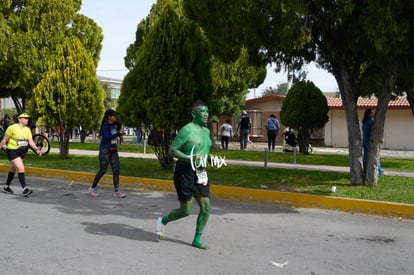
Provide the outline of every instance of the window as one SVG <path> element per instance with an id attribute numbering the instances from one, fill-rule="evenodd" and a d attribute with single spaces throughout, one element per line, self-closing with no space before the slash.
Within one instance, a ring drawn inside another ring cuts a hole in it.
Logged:
<path id="1" fill-rule="evenodd" d="M 258 111 L 254 110 L 255 111 L 247 111 L 251 122 L 251 135 L 254 136 L 263 136 L 262 128 L 263 124 L 263 123 L 262 119 L 263 115 L 262 111 Z M 240 116 L 236 116 L 234 117 L 233 118 L 233 125 L 236 125 L 236 128 L 233 129 L 236 130 L 240 120 Z"/>
<path id="2" fill-rule="evenodd" d="M 324 138 L 325 133 L 324 129 L 325 130 L 324 128 L 319 128 L 321 129 L 314 130 L 312 133 L 311 138 Z"/>
<path id="3" fill-rule="evenodd" d="M 120 94 L 120 89 L 118 88 L 111 88 L 111 98 L 119 98 Z"/>
<path id="4" fill-rule="evenodd" d="M 258 111 L 249 111 L 248 114 L 251 120 L 252 126 L 252 130 L 251 135 L 254 136 L 261 136 L 263 135 L 262 130 L 262 112 Z"/>

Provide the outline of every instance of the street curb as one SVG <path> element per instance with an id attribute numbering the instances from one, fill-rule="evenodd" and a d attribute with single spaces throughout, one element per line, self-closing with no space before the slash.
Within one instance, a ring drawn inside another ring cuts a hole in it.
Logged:
<path id="1" fill-rule="evenodd" d="M 255 202 L 271 204 L 294 207 L 326 209 L 354 213 L 361 213 L 395 218 L 414 219 L 414 205 L 406 204 L 377 201 L 354 199 L 324 196 L 296 193 L 254 189 L 246 188 L 211 185 L 211 194 L 212 198 L 226 199 L 247 202 Z M 89 185 L 96 174 L 81 172 L 31 167 L 25 167 L 27 176 L 47 178 L 60 180 Z M 146 190 L 168 192 L 176 192 L 172 180 L 166 180 L 132 177 L 120 176 L 120 181 L 124 189 Z M 102 186 L 113 187 L 112 175 L 104 175 L 99 184 Z M 8 172 L 10 166 L 2 164 L 0 164 L 0 172 Z"/>

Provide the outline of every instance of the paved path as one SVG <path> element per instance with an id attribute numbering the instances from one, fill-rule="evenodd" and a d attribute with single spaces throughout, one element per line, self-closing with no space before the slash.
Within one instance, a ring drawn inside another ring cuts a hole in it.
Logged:
<path id="1" fill-rule="evenodd" d="M 267 167 L 275 168 L 298 169 L 324 171 L 349 172 L 349 167 L 336 166 L 322 165 L 310 165 L 287 163 L 268 163 Z M 388 151 L 386 150 L 381 152 L 383 156 L 401 158 L 414 158 L 414 151 Z M 314 151 L 315 154 L 323 153 L 326 154 L 346 154 L 349 152 L 345 149 L 337 148 L 326 148 L 322 147 L 320 148 L 315 148 Z M 264 162 L 254 161 L 232 160 L 226 160 L 227 164 L 234 165 L 255 166 L 260 167 L 264 167 Z M 142 158 L 147 158 L 156 159 L 156 156 L 154 154 L 132 153 L 120 152 L 119 155 L 123 157 Z M 414 171 L 398 171 L 386 170 L 384 174 L 389 175 L 409 177 L 414 177 Z M 98 155 L 98 151 L 90 150 L 84 150 L 70 149 L 70 154 L 81 155 Z M 58 153 L 59 149 L 55 148 L 51 148 L 51 152 Z"/>
<path id="2" fill-rule="evenodd" d="M 84 275 L 135 274 L 153 275 L 166 274 L 230 275 L 237 274 L 307 274 L 312 275 L 334 274 L 338 275 L 361 274 L 414 274 L 414 222 L 410 221 L 311 209 L 279 207 L 273 205 L 213 200 L 210 219 L 204 234 L 204 241 L 210 245 L 210 249 L 205 251 L 190 246 L 193 235 L 198 207 L 194 206 L 194 215 L 167 225 L 167 238 L 162 241 L 157 240 L 154 228 L 157 217 L 178 206 L 175 194 L 138 190 L 125 190 L 128 194 L 127 199 L 114 199 L 110 188 L 100 188 L 101 197 L 91 198 L 86 193 L 86 186 L 54 180 L 27 177 L 28 184 L 35 190 L 33 196 L 28 198 L 0 193 L 0 230 L 1 234 L 0 265 L 0 274 L 26 275 L 51 275 L 80 274 Z M 274 266 L 272 262 L 282 264 L 288 262 L 284 267 Z M 12 187 L 19 192 L 16 178 Z"/>

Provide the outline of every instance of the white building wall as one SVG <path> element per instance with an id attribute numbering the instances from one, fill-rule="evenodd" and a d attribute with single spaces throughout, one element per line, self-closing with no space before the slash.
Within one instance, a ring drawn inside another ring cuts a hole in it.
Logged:
<path id="1" fill-rule="evenodd" d="M 347 135 L 348 135 L 347 131 L 345 115 L 343 110 L 330 110 L 330 121 L 328 122 L 329 126 L 325 130 L 325 144 L 329 146 L 338 147 L 348 147 L 348 139 Z"/>
<path id="2" fill-rule="evenodd" d="M 403 150 L 414 150 L 414 142 L 411 140 L 414 135 L 414 118 L 411 113 L 411 110 L 407 110 L 389 109 L 387 112 L 384 128 L 384 140 L 383 147 L 384 149 Z M 330 120 L 325 127 L 325 143 L 327 146 L 342 147 L 348 147 L 348 135 L 345 114 L 344 110 L 331 110 L 329 114 Z M 358 112 L 360 127 L 364 111 L 365 110 L 359 110 Z"/>
<path id="3" fill-rule="evenodd" d="M 279 99 L 278 101 L 274 100 L 271 100 L 273 101 L 260 102 L 256 103 L 252 103 L 248 105 L 248 109 L 253 110 L 257 110 L 273 112 L 280 112 L 282 104 L 282 103 Z"/>
<path id="4" fill-rule="evenodd" d="M 333 118 L 332 110 L 330 110 L 328 114 L 328 117 L 329 119 L 325 126 L 325 131 L 324 129 L 325 136 L 324 140 L 326 145 L 331 144 L 332 144 L 332 116 Z"/>
<path id="5" fill-rule="evenodd" d="M 385 123 L 384 140 L 383 147 L 387 149 L 410 150 L 414 150 L 414 144 L 413 140 L 414 134 L 414 118 L 411 113 L 411 110 L 388 110 Z"/>

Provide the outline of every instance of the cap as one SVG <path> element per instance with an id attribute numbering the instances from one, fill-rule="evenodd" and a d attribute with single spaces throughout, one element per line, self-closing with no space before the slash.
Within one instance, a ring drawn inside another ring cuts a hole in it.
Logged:
<path id="1" fill-rule="evenodd" d="M 242 113 L 243 115 L 247 115 L 247 111 L 243 110 Z"/>
<path id="2" fill-rule="evenodd" d="M 20 118 L 30 118 L 30 116 L 26 113 L 22 113 L 17 117 Z"/>
<path id="3" fill-rule="evenodd" d="M 105 115 L 105 117 L 113 116 L 117 116 L 118 114 L 115 110 L 111 109 L 107 109 L 109 110 L 106 110 Z"/>

